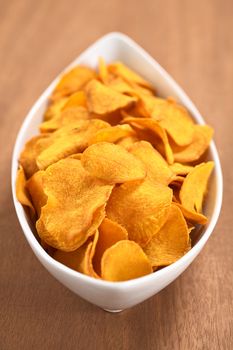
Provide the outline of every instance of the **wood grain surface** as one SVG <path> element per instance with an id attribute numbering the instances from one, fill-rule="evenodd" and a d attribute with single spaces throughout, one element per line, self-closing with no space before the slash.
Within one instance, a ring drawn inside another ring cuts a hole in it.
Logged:
<path id="1" fill-rule="evenodd" d="M 233 215 L 232 211 L 233 193 L 233 159 L 232 155 L 233 131 L 233 22 L 232 18 L 233 2 L 220 0 L 196 1 L 111 0 L 107 1 L 60 1 L 0 0 L 0 166 L 0 326 L 0 350 L 29 349 L 167 349 L 222 349 L 233 349 Z M 82 300 L 60 284 L 43 268 L 30 249 L 20 229 L 12 203 L 10 183 L 10 167 L 12 150 L 18 130 L 28 110 L 54 77 L 87 46 L 104 34 L 111 31 L 122 31 L 137 41 L 171 73 L 197 105 L 208 123 L 216 129 L 215 138 L 223 166 L 225 191 L 221 216 L 210 240 L 200 255 L 185 273 L 161 292 L 142 304 L 118 314 L 110 314 Z"/>

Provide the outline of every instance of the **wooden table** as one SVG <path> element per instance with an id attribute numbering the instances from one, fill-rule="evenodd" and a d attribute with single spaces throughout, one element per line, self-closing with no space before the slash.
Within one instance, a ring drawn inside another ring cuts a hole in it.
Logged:
<path id="1" fill-rule="evenodd" d="M 0 350 L 27 349 L 167 349 L 233 349 L 233 236 L 232 232 L 233 218 L 232 208 L 233 194 L 233 160 L 232 153 L 233 131 L 233 62 L 232 17 L 233 1 L 163 1 L 130 1 L 111 0 L 107 1 L 60 1 L 0 0 L 0 113 L 1 128 L 0 145 L 1 167 L 0 171 L 1 197 L 0 213 L 1 219 L 0 250 Z M 140 305 L 119 314 L 109 314 L 82 300 L 64 287 L 48 274 L 33 254 L 20 229 L 12 203 L 10 184 L 10 166 L 12 150 L 18 130 L 28 110 L 48 84 L 67 64 L 92 42 L 107 32 L 117 30 L 126 33 L 139 43 L 169 71 L 196 103 L 206 120 L 216 129 L 215 139 L 220 155 L 224 173 L 225 191 L 222 212 L 214 233 L 200 256 L 182 276 L 158 294 Z"/>

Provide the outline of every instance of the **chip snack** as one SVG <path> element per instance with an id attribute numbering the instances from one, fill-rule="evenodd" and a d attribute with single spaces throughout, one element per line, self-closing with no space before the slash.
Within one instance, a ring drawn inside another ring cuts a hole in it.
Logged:
<path id="1" fill-rule="evenodd" d="M 103 279 L 110 281 L 124 281 L 143 276 L 147 274 L 152 273 L 152 267 L 146 255 L 138 244 L 132 241 L 126 240 L 121 240 L 106 250 L 103 255 L 101 263 L 101 275 Z"/>
<path id="2" fill-rule="evenodd" d="M 180 209 L 176 205 L 172 204 L 170 208 L 167 220 L 160 230 L 144 248 L 144 251 L 148 257 L 153 267 L 167 266 L 171 264 L 183 256 L 191 247 L 187 223 L 186 222 Z"/>
<path id="3" fill-rule="evenodd" d="M 97 72 L 86 66 L 77 66 L 64 73 L 51 95 L 43 120 L 39 127 L 40 134 L 31 138 L 25 145 L 19 159 L 19 167 L 16 185 L 16 194 L 19 201 L 25 208 L 37 231 L 36 236 L 44 250 L 57 261 L 78 272 L 93 278 L 115 282 L 128 280 L 146 275 L 173 263 L 186 254 L 199 236 L 201 231 L 200 227 L 208 222 L 205 212 L 204 200 L 208 190 L 208 183 L 214 164 L 208 160 L 207 151 L 214 131 L 209 125 L 196 125 L 189 112 L 172 97 L 165 98 L 156 95 L 154 86 L 121 62 L 112 62 L 108 64 L 100 57 Z"/>
<path id="4" fill-rule="evenodd" d="M 144 179 L 146 176 L 146 170 L 142 162 L 124 148 L 118 145 L 106 142 L 100 142 L 90 146 L 84 151 L 82 155 L 81 160 L 83 166 L 90 174 L 107 182 L 111 184 L 121 183 L 138 180 Z"/>
<path id="5" fill-rule="evenodd" d="M 122 227 L 122 226 L 115 222 L 107 218 L 105 218 L 102 222 L 99 228 L 99 235 L 95 250 L 95 251 L 93 259 L 94 270 L 96 271 L 98 275 L 101 275 L 101 263 L 102 257 L 104 253 L 106 250 L 117 242 L 121 240 L 127 240 L 128 238 L 128 234 L 125 228 Z"/>

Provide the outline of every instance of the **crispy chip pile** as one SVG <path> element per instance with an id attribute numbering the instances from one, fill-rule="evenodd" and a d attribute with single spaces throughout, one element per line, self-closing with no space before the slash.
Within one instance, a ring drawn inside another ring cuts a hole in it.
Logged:
<path id="1" fill-rule="evenodd" d="M 208 193 L 208 184 L 214 165 L 212 161 L 206 161 L 208 148 L 213 135 L 212 127 L 205 125 L 196 125 L 189 112 L 172 98 L 163 98 L 156 95 L 156 87 L 121 62 L 112 62 L 108 64 L 100 57 L 97 71 L 85 66 L 74 67 L 63 75 L 52 93 L 44 118 L 39 128 L 40 134 L 31 138 L 25 145 L 19 158 L 19 167 L 16 186 L 16 193 L 19 201 L 25 208 L 35 225 L 42 247 L 59 262 L 74 270 L 94 278 L 115 282 L 128 280 L 149 274 L 156 270 L 174 263 L 190 250 L 192 245 L 192 233 L 197 224 L 205 225 L 209 219 L 205 216 L 205 198 Z"/>

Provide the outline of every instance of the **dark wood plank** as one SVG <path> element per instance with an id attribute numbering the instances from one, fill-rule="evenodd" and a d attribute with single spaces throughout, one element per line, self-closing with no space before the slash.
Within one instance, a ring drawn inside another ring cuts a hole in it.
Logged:
<path id="1" fill-rule="evenodd" d="M 232 283 L 233 279 L 232 228 L 233 173 L 232 158 L 233 109 L 232 98 L 233 74 L 233 42 L 232 37 L 233 25 L 232 18 L 233 4 L 231 0 L 197 1 L 131 1 L 112 0 L 108 1 L 47 1 L 13 0 L 9 2 L 0 0 L 0 113 L 1 128 L 0 145 L 1 168 L 0 175 L 1 190 L 0 221 L 1 228 L 0 241 L 1 256 L 0 279 L 0 348 L 5 350 L 24 349 L 209 349 L 233 349 L 233 300 Z M 150 300 L 120 314 L 109 314 L 82 300 L 54 280 L 41 266 L 26 243 L 16 218 L 12 203 L 10 185 L 10 164 L 13 145 L 19 128 L 29 108 L 52 79 L 76 56 L 93 41 L 105 33 L 114 30 L 125 32 L 142 45 L 165 67 L 184 88 L 216 131 L 215 139 L 220 153 L 224 172 L 225 192 L 221 217 L 212 237 L 199 257 L 181 277 Z"/>

